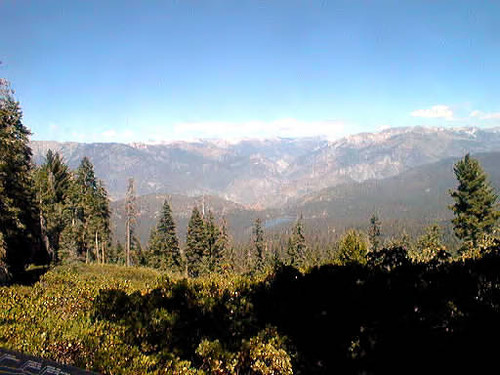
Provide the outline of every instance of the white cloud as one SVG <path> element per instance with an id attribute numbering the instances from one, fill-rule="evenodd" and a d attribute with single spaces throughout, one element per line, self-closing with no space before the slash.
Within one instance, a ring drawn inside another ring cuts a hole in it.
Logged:
<path id="1" fill-rule="evenodd" d="M 330 140 L 341 138 L 354 131 L 349 125 L 340 121 L 327 120 L 323 121 L 303 121 L 291 118 L 285 118 L 272 121 L 249 121 L 235 122 L 213 121 L 185 122 L 162 126 L 144 125 L 136 130 L 115 128 L 101 129 L 97 131 L 84 132 L 71 131 L 69 135 L 71 140 L 82 142 L 106 142 L 129 143 L 139 142 L 152 143 L 158 143 L 182 140 L 186 141 L 202 139 L 222 139 L 231 142 L 236 142 L 242 139 L 256 138 L 260 139 L 278 137 L 304 137 L 323 136 Z"/>
<path id="2" fill-rule="evenodd" d="M 325 136 L 331 139 L 335 139 L 345 135 L 346 130 L 346 126 L 343 122 L 337 121 L 302 121 L 289 118 L 272 121 L 223 122 L 191 122 L 175 124 L 172 131 L 167 132 L 163 131 L 155 132 L 156 137 L 161 137 L 171 139 L 183 139 L 216 138 L 228 139 L 251 138 L 291 137 Z"/>
<path id="3" fill-rule="evenodd" d="M 389 129 L 393 126 L 385 124 L 383 125 L 381 125 L 376 128 L 376 131 L 381 132 L 385 130 Z"/>
<path id="4" fill-rule="evenodd" d="M 97 132 L 90 132 L 84 133 L 73 131 L 70 134 L 70 139 L 74 141 L 81 142 L 105 142 L 128 143 L 137 141 L 136 135 L 132 130 L 126 129 L 121 130 L 119 129 L 108 129 L 108 130 Z"/>
<path id="5" fill-rule="evenodd" d="M 116 130 L 112 129 L 105 131 L 102 133 L 102 136 L 106 138 L 115 137 L 117 134 Z"/>
<path id="6" fill-rule="evenodd" d="M 453 110 L 449 106 L 443 105 L 435 105 L 428 109 L 421 109 L 411 112 L 411 116 L 415 117 L 432 118 L 443 118 L 447 120 L 453 120 Z"/>
<path id="7" fill-rule="evenodd" d="M 85 142 L 86 140 L 86 135 L 82 133 L 74 131 L 71 134 L 72 140 L 76 141 L 77 142 Z"/>
<path id="8" fill-rule="evenodd" d="M 109 129 L 97 135 L 91 135 L 92 141 L 111 142 L 127 143 L 135 141 L 135 133 L 131 130 L 127 129 L 119 130 L 113 129 Z"/>
<path id="9" fill-rule="evenodd" d="M 475 118 L 482 120 L 499 120 L 500 118 L 500 112 L 485 113 L 477 110 L 473 111 L 472 111 L 469 116 Z"/>

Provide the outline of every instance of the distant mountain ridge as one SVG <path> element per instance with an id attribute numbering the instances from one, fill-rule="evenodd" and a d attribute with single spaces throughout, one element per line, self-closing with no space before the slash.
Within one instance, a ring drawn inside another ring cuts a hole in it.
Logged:
<path id="1" fill-rule="evenodd" d="M 185 238 L 186 228 L 193 206 L 212 211 L 219 220 L 223 217 L 228 221 L 230 234 L 236 242 L 250 241 L 253 221 L 258 217 L 263 220 L 265 231 L 279 232 L 288 229 L 299 215 L 303 215 L 307 235 L 319 236 L 327 240 L 341 233 L 348 228 L 366 228 L 373 213 L 377 212 L 382 221 L 382 231 L 385 236 L 399 235 L 403 230 L 412 235 L 419 235 L 427 225 L 438 221 L 450 234 L 452 214 L 447 205 L 453 203 L 448 190 L 455 188 L 457 184 L 452 165 L 460 158 L 456 157 L 416 167 L 391 177 L 336 185 L 289 201 L 285 207 L 260 210 L 252 210 L 220 198 L 210 196 L 190 197 L 179 195 L 152 194 L 138 197 L 137 202 L 139 210 L 137 233 L 143 244 L 147 242 L 151 228 L 156 224 L 164 199 L 170 202 L 181 240 Z M 494 188 L 500 193 L 500 152 L 474 154 L 487 173 Z M 116 238 L 123 239 L 125 226 L 124 211 L 125 203 L 123 199 L 112 203 L 112 217 L 113 227 Z"/>
<path id="2" fill-rule="evenodd" d="M 472 128 L 436 128 L 412 127 L 408 128 L 392 128 L 376 133 L 361 133 L 333 141 L 320 138 L 280 138 L 260 140 L 244 140 L 232 143 L 221 140 L 208 140 L 193 142 L 173 142 L 162 144 L 77 143 L 69 142 L 35 141 L 31 143 L 36 162 L 41 162 L 48 149 L 59 151 L 72 168 L 76 167 L 85 155 L 92 161 L 99 177 L 103 179 L 112 199 L 119 199 L 124 196 L 128 177 L 135 177 L 138 195 L 153 194 L 180 194 L 189 196 L 212 195 L 256 208 L 285 205 L 288 201 L 336 185 L 390 177 L 415 167 L 470 153 L 500 151 L 500 128 L 486 129 Z"/>

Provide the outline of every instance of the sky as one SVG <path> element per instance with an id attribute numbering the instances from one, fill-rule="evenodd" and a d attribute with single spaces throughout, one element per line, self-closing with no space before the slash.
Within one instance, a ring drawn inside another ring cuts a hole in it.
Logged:
<path id="1" fill-rule="evenodd" d="M 349 134 L 401 126 L 490 127 L 500 126 L 500 1 L 460 1 L 420 0 L 416 1 L 238 0 L 102 1 L 0 0 L 0 76 L 9 80 L 23 109 L 24 123 L 33 133 L 32 139 L 89 142 L 153 142 L 199 138 L 290 137 L 323 135 L 333 139 Z"/>

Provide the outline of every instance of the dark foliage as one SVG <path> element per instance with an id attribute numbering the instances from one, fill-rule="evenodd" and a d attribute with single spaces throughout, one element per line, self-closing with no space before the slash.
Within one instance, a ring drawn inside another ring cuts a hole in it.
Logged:
<path id="1" fill-rule="evenodd" d="M 34 198 L 31 157 L 32 153 L 29 142 L 30 131 L 22 124 L 22 113 L 19 103 L 15 99 L 7 81 L 0 79 L 0 268 L 6 267 L 9 273 L 14 275 L 23 272 L 25 267 L 40 251 L 39 236 L 40 230 L 37 218 L 37 206 Z M 2 278 L 0 269 L 0 283 Z"/>
<path id="2" fill-rule="evenodd" d="M 222 343 L 225 349 L 235 351 L 240 347 L 243 338 L 249 338 L 256 334 L 258 326 L 251 302 L 251 287 L 240 284 L 238 289 L 233 291 L 226 289 L 221 291 L 215 282 L 209 285 L 191 284 L 185 279 L 175 283 L 166 281 L 163 287 L 154 290 L 144 296 L 139 292 L 128 295 L 122 290 L 106 290 L 101 292 L 95 302 L 95 319 L 105 319 L 126 326 L 125 339 L 129 344 L 139 346 L 146 354 L 156 353 L 167 360 L 175 356 L 192 361 L 196 364 L 199 359 L 195 352 L 202 339 L 217 340 Z"/>
<path id="3" fill-rule="evenodd" d="M 235 292 L 217 290 L 217 284 L 203 287 L 189 284 L 185 281 L 170 283 L 143 296 L 138 293 L 129 295 L 117 290 L 102 291 L 95 303 L 95 318 L 118 322 L 125 327 L 130 344 L 160 355 L 174 354 L 197 363 L 196 348 L 202 338 L 218 339 L 221 346 L 227 350 L 234 350 L 241 342 L 265 327 L 273 326 L 288 338 L 294 349 L 294 372 L 305 374 L 353 373 L 362 374 L 453 372 L 473 363 L 476 372 L 495 364 L 498 347 L 495 343 L 500 333 L 500 241 L 496 242 L 481 259 L 451 262 L 443 260 L 433 262 L 413 264 L 409 261 L 404 248 L 384 249 L 368 260 L 368 264 L 351 263 L 344 266 L 321 266 L 304 275 L 292 267 L 282 267 L 266 280 L 256 284 L 239 285 Z"/>
<path id="4" fill-rule="evenodd" d="M 458 187 L 450 193 L 455 202 L 450 208 L 451 208 L 455 216 L 453 220 L 454 228 L 456 236 L 462 240 L 469 241 L 475 246 L 481 235 L 492 233 L 500 217 L 500 211 L 498 211 L 497 196 L 478 160 L 471 157 L 468 153 L 465 157 L 454 165 L 454 171 L 459 183 Z"/>

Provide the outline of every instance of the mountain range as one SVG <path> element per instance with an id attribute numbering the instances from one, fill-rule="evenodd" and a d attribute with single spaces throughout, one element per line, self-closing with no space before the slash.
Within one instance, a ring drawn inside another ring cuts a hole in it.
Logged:
<path id="1" fill-rule="evenodd" d="M 434 128 L 412 127 L 408 128 L 393 128 L 375 133 L 361 133 L 333 141 L 320 138 L 286 138 L 243 140 L 233 143 L 222 140 L 202 140 L 194 142 L 174 142 L 159 144 L 82 143 L 43 141 L 33 141 L 31 145 L 36 163 L 41 163 L 48 149 L 60 152 L 71 167 L 76 168 L 83 157 L 87 156 L 95 166 L 96 173 L 104 182 L 113 201 L 124 197 L 129 177 L 134 177 L 138 195 L 157 194 L 179 194 L 193 197 L 204 195 L 217 196 L 251 208 L 281 207 L 298 198 L 330 187 L 348 183 L 382 179 L 397 175 L 412 168 L 452 157 L 459 157 L 468 152 L 473 153 L 500 151 L 500 128 L 487 129 L 469 128 Z"/>
<path id="2" fill-rule="evenodd" d="M 246 241 L 250 238 L 252 222 L 258 217 L 262 218 L 266 230 L 278 232 L 285 230 L 302 213 L 307 227 L 325 237 L 334 236 L 349 227 L 366 227 L 373 212 L 377 212 L 383 221 L 386 235 L 400 233 L 403 228 L 413 234 L 418 233 L 427 225 L 433 222 L 449 223 L 451 216 L 447 206 L 451 203 L 448 192 L 456 183 L 452 168 L 454 163 L 468 151 L 478 157 L 495 187 L 500 187 L 500 129 L 462 128 L 458 129 L 413 127 L 389 129 L 376 133 L 363 133 L 332 141 L 319 138 L 248 140 L 232 143 L 220 140 L 206 140 L 194 142 L 173 142 L 164 144 L 68 143 L 33 141 L 32 146 L 35 161 L 41 163 L 48 149 L 59 151 L 72 168 L 76 168 L 83 157 L 87 155 L 95 167 L 97 176 L 103 180 L 112 198 L 112 221 L 116 238 L 122 238 L 124 230 L 123 199 L 128 177 L 134 177 L 137 187 L 139 215 L 136 233 L 144 245 L 165 198 L 170 200 L 181 239 L 185 236 L 185 228 L 194 205 L 227 219 L 231 236 L 238 241 Z"/>

